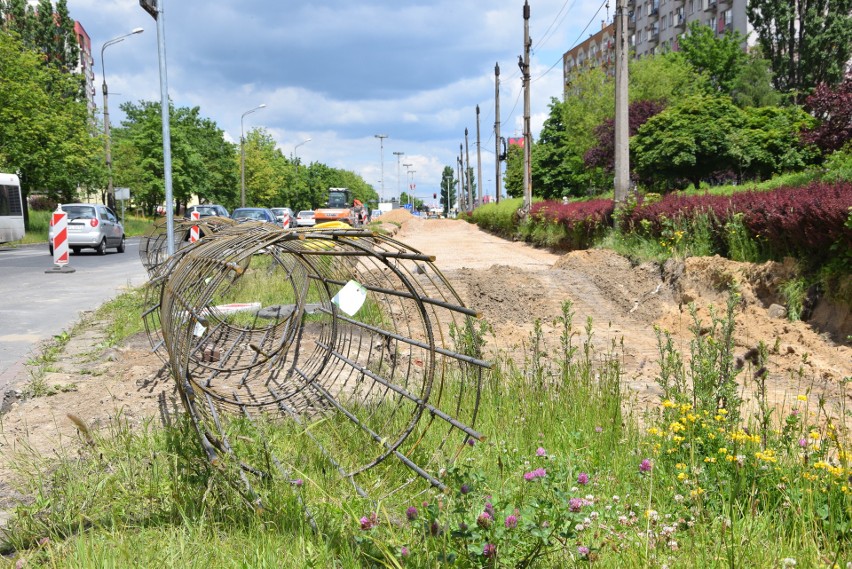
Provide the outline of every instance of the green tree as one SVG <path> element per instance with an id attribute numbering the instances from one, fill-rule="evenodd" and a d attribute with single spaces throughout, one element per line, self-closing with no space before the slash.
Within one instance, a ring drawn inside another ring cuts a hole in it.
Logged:
<path id="1" fill-rule="evenodd" d="M 187 203 L 194 195 L 203 201 L 223 203 L 231 207 L 236 203 L 237 174 L 238 163 L 235 148 L 224 140 L 223 132 L 211 120 L 201 117 L 199 107 L 174 109 L 170 104 L 170 122 L 172 161 L 172 181 L 174 200 L 178 205 Z M 159 102 L 140 101 L 137 105 L 129 102 L 120 105 L 126 116 L 120 127 L 111 130 L 113 146 L 113 171 L 117 186 L 130 187 L 133 195 L 144 204 L 147 212 L 164 200 L 164 174 L 161 107 Z"/>
<path id="2" fill-rule="evenodd" d="M 772 84 L 772 73 L 769 61 L 760 56 L 759 50 L 755 50 L 749 54 L 746 62 L 733 84 L 732 97 L 735 103 L 741 107 L 765 107 L 778 105 L 781 100 L 781 96 Z"/>
<path id="3" fill-rule="evenodd" d="M 746 53 L 742 47 L 745 39 L 739 31 L 727 32 L 718 38 L 715 32 L 708 26 L 703 25 L 697 21 L 693 21 L 688 27 L 688 32 L 679 38 L 680 52 L 686 61 L 694 68 L 697 73 L 706 77 L 710 86 L 716 91 L 725 94 L 730 94 L 737 78 L 741 73 L 747 59 Z"/>
<path id="4" fill-rule="evenodd" d="M 578 169 L 570 138 L 567 125 L 563 120 L 565 113 L 562 108 L 563 103 L 552 97 L 549 107 L 551 112 L 544 122 L 533 156 L 533 188 L 536 195 L 549 199 L 575 194 Z"/>
<path id="5" fill-rule="evenodd" d="M 715 173 L 731 168 L 736 160 L 732 152 L 730 133 L 740 128 L 743 122 L 742 112 L 726 97 L 703 95 L 691 97 L 667 109 L 648 120 L 631 140 L 631 151 L 635 159 L 634 169 L 644 179 L 655 185 L 668 188 L 685 186 L 685 181 L 689 181 L 698 189 L 701 180 Z"/>
<path id="6" fill-rule="evenodd" d="M 0 33 L 0 169 L 19 173 L 22 184 L 22 192 L 25 197 L 33 193 L 43 193 L 53 198 L 64 200 L 72 200 L 79 185 L 86 186 L 99 178 L 103 172 L 96 164 L 102 148 L 101 141 L 89 133 L 90 118 L 85 101 L 61 95 L 76 89 L 77 77 L 44 65 L 39 55 L 25 47 L 15 34 Z"/>
<path id="7" fill-rule="evenodd" d="M 799 107 L 749 107 L 743 110 L 743 121 L 741 127 L 729 133 L 730 153 L 733 159 L 733 170 L 737 172 L 738 181 L 745 177 L 765 180 L 778 173 L 800 170 L 815 160 L 818 155 L 815 149 L 799 144 L 799 131 L 815 123 L 814 119 Z"/>
<path id="8" fill-rule="evenodd" d="M 808 93 L 819 83 L 837 84 L 842 80 L 846 63 L 852 54 L 852 0 L 749 0 L 747 7 L 748 18 L 754 29 L 762 52 L 771 63 L 776 88 L 783 92 Z"/>
<path id="9" fill-rule="evenodd" d="M 524 152 L 521 146 L 510 144 L 507 151 L 506 169 L 504 179 L 504 183 L 507 195 L 513 198 L 523 197 L 523 170 Z"/>
<path id="10" fill-rule="evenodd" d="M 630 60 L 629 65 L 629 96 L 630 102 L 647 100 L 660 101 L 667 104 L 707 91 L 706 78 L 702 76 L 697 76 L 695 70 L 679 52 L 667 52 L 661 54 Z"/>
<path id="11" fill-rule="evenodd" d="M 40 0 L 35 8 L 24 0 L 9 0 L 5 2 L 0 2 L 0 29 L 17 34 L 26 47 L 40 53 L 44 62 L 66 73 L 74 72 L 79 62 L 79 46 L 74 29 L 74 22 L 68 11 L 67 0 L 57 0 L 55 10 L 51 0 Z"/>
<path id="12" fill-rule="evenodd" d="M 456 197 L 457 181 L 455 178 L 455 170 L 450 166 L 445 166 L 442 172 L 442 178 L 440 198 L 440 202 L 443 207 L 444 213 L 447 216 L 451 207 L 453 207 L 456 202 Z"/>

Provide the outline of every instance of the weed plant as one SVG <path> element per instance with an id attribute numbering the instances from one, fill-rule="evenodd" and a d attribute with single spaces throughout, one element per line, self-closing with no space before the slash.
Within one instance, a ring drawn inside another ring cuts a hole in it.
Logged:
<path id="1" fill-rule="evenodd" d="M 501 356 L 482 387 L 478 427 L 489 439 L 467 445 L 457 461 L 445 464 L 440 476 L 448 491 L 407 492 L 376 502 L 358 497 L 306 438 L 309 430 L 289 422 L 231 420 L 225 427 L 234 445 L 251 464 L 269 464 L 270 452 L 285 459 L 283 476 L 254 480 L 265 509 L 250 508 L 236 478 L 204 461 L 191 425 L 179 412 L 163 427 L 150 422 L 133 429 L 121 416 L 106 429 L 90 433 L 80 451 L 59 447 L 60 461 L 22 456 L 18 461 L 26 502 L 17 507 L 6 538 L 9 561 L 30 566 L 101 567 L 142 566 L 221 567 L 613 567 L 843 567 L 852 560 L 852 503 L 843 409 L 833 410 L 811 393 L 797 393 L 792 408 L 777 409 L 766 401 L 766 361 L 773 351 L 762 346 L 738 360 L 733 354 L 733 310 L 736 294 L 707 324 L 694 316 L 689 354 L 679 354 L 669 334 L 659 331 L 661 401 L 640 418 L 622 384 L 620 344 L 596 345 L 592 323 L 577 331 L 569 303 L 552 323 L 559 336 L 547 336 L 541 323 L 535 326 L 523 364 Z M 312 433 L 346 443 L 346 423 L 339 417 L 327 417 L 308 427 Z M 390 460 L 371 473 L 368 482 L 397 484 L 411 474 L 397 462 Z M 478 354 L 482 343 L 474 329 L 456 331 L 457 347 L 467 353 Z M 759 405 L 751 411 L 744 408 L 737 390 L 750 381 L 757 386 Z M 348 462 L 364 460 L 356 445 L 349 445 Z M 301 503 L 307 504 L 313 518 L 307 519 Z M 376 413 L 376 421 L 397 420 Z"/>

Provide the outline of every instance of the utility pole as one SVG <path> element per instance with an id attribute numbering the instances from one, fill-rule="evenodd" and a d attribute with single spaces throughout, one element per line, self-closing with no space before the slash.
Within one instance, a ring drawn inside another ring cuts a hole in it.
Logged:
<path id="1" fill-rule="evenodd" d="M 501 171 L 502 173 L 500 146 L 501 141 L 500 126 L 500 94 L 499 90 L 500 84 L 500 74 L 499 61 L 495 65 L 495 154 L 495 178 L 496 202 L 500 203 L 501 185 Z"/>
<path id="2" fill-rule="evenodd" d="M 530 60 L 531 40 L 529 34 L 530 7 L 528 1 L 526 0 L 523 10 L 524 26 L 524 52 L 523 59 L 519 64 L 522 72 L 524 91 L 524 116 L 523 120 L 524 156 L 523 188 L 524 192 L 524 211 L 526 215 L 530 212 L 532 197 L 531 162 L 531 149 L 532 141 L 531 137 L 530 84 Z"/>
<path id="3" fill-rule="evenodd" d="M 628 92 L 628 40 L 626 10 L 626 0 L 616 0 L 615 19 L 616 45 L 615 110 L 614 194 L 617 209 L 626 203 L 629 185 L 629 133 Z"/>
<path id="4" fill-rule="evenodd" d="M 474 206 L 472 190 L 470 163 L 469 150 L 468 137 L 469 133 L 467 127 L 465 130 L 465 173 L 467 185 L 467 207 L 468 211 L 472 211 Z"/>
<path id="5" fill-rule="evenodd" d="M 381 179 L 380 181 L 381 185 L 381 199 L 383 203 L 385 201 L 384 182 L 383 157 L 383 140 L 389 136 L 386 134 L 377 134 L 373 137 L 380 139 L 380 157 Z"/>
<path id="6" fill-rule="evenodd" d="M 397 179 L 398 183 L 398 194 L 397 198 L 401 200 L 401 192 L 400 169 L 400 159 L 404 152 L 398 152 L 394 151 L 393 154 L 397 157 L 398 167 Z"/>
<path id="7" fill-rule="evenodd" d="M 458 193 L 459 211 L 466 211 L 466 201 L 464 163 L 463 156 L 463 146 L 460 142 L 460 149 L 458 158 L 459 178 L 459 189 Z"/>
<path id="8" fill-rule="evenodd" d="M 482 174 L 481 148 L 480 129 L 480 108 L 478 104 L 476 107 L 476 115 L 477 157 L 477 168 L 479 203 L 482 204 L 484 197 L 484 188 Z"/>

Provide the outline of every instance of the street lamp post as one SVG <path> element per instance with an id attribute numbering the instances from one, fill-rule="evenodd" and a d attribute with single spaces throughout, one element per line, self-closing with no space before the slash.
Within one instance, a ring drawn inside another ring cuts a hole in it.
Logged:
<path id="1" fill-rule="evenodd" d="M 413 197 L 412 195 L 414 183 L 414 175 L 416 172 L 416 170 L 408 170 L 407 173 L 410 176 L 409 181 L 409 192 L 408 190 L 409 205 L 411 205 L 411 209 L 413 212 Z"/>
<path id="2" fill-rule="evenodd" d="M 411 163 L 403 163 L 402 166 L 406 168 L 407 172 L 407 183 L 409 183 L 408 180 L 408 172 L 409 168 L 414 164 Z M 401 201 L 401 192 L 399 195 L 400 203 Z M 409 194 L 410 192 L 410 186 L 408 192 Z"/>
<path id="3" fill-rule="evenodd" d="M 373 137 L 380 139 L 380 154 L 381 182 L 381 193 L 382 201 L 385 202 L 384 183 L 383 156 L 383 140 L 389 136 L 386 134 L 377 134 Z"/>
<path id="4" fill-rule="evenodd" d="M 108 173 L 107 204 L 111 209 L 115 210 L 115 198 L 113 182 L 111 156 L 110 128 L 108 98 L 108 88 L 106 80 L 104 51 L 108 46 L 113 45 L 122 41 L 127 37 L 144 32 L 143 28 L 139 27 L 128 33 L 109 40 L 103 44 L 101 51 L 102 73 L 102 89 L 104 108 L 105 161 L 107 167 Z"/>
<path id="5" fill-rule="evenodd" d="M 297 151 L 299 147 L 313 140 L 311 139 L 313 138 L 308 138 L 298 144 L 295 145 L 293 153 L 294 157 L 294 162 L 296 162 L 298 168 L 298 158 Z"/>
<path id="6" fill-rule="evenodd" d="M 397 157 L 398 168 L 397 175 L 397 182 L 398 188 L 397 197 L 400 198 L 401 196 L 401 186 L 400 163 L 400 159 L 404 152 L 396 152 L 396 151 L 392 153 Z"/>
<path id="7" fill-rule="evenodd" d="M 241 177 L 241 207 L 245 207 L 245 169 L 244 126 L 244 119 L 246 115 L 256 112 L 256 111 L 266 107 L 266 104 L 261 104 L 245 112 L 241 116 L 241 135 L 240 139 L 241 161 L 240 165 Z"/>

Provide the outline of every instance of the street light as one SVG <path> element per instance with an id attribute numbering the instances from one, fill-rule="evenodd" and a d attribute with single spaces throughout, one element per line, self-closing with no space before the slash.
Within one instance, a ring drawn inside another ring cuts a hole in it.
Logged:
<path id="1" fill-rule="evenodd" d="M 414 175 L 416 172 L 416 170 L 408 170 L 407 173 L 410 176 L 409 181 L 409 191 L 408 193 L 409 203 L 412 207 L 413 212 L 413 197 L 412 197 L 414 182 Z"/>
<path id="2" fill-rule="evenodd" d="M 241 135 L 240 139 L 241 157 L 241 207 L 245 207 L 245 169 L 244 126 L 244 122 L 243 120 L 246 115 L 256 112 L 256 111 L 266 107 L 265 103 L 260 105 L 245 112 L 241 116 Z"/>
<path id="3" fill-rule="evenodd" d="M 299 147 L 313 140 L 311 139 L 313 138 L 308 138 L 296 145 L 295 145 L 293 153 L 294 153 L 294 162 L 296 162 L 298 167 L 298 160 L 297 151 Z"/>
<path id="4" fill-rule="evenodd" d="M 406 167 L 407 171 L 413 164 L 411 163 L 403 163 L 402 166 L 405 167 Z M 401 194 L 400 192 L 399 196 L 400 202 L 401 200 Z M 408 172 L 407 174 L 407 184 L 408 182 Z M 409 189 L 409 194 L 410 192 L 410 187 Z"/>
<path id="5" fill-rule="evenodd" d="M 398 189 L 398 199 L 401 195 L 401 191 L 400 159 L 403 154 L 404 156 L 404 152 L 396 152 L 396 151 L 392 153 L 397 157 L 398 169 L 397 175 Z"/>
<path id="6" fill-rule="evenodd" d="M 383 140 L 389 136 L 386 134 L 377 134 L 373 136 L 379 139 L 380 141 L 381 179 L 381 191 L 382 201 L 385 202 L 384 183 L 383 158 Z"/>
<path id="7" fill-rule="evenodd" d="M 102 90 L 104 106 L 104 123 L 105 145 L 105 160 L 108 171 L 107 203 L 111 209 L 115 210 L 115 199 L 113 183 L 111 157 L 110 130 L 108 99 L 108 88 L 106 80 L 104 51 L 108 46 L 113 45 L 122 41 L 127 37 L 144 32 L 144 28 L 138 27 L 128 33 L 109 40 L 103 44 L 101 51 L 102 71 Z"/>

